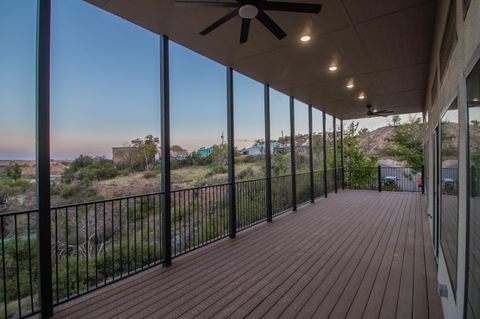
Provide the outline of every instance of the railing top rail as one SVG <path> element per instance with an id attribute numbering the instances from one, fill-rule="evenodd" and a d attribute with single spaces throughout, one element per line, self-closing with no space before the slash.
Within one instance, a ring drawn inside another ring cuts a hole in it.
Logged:
<path id="1" fill-rule="evenodd" d="M 38 209 L 31 209 L 29 210 L 25 210 L 9 212 L 4 212 L 0 213 L 0 218 L 3 217 L 8 217 L 12 216 L 17 215 L 29 214 L 38 213 Z"/>
<path id="2" fill-rule="evenodd" d="M 219 184 L 207 185 L 202 186 L 194 187 L 179 189 L 171 190 L 171 193 L 176 193 L 186 191 L 192 191 L 201 189 L 205 189 L 219 187 L 224 187 L 229 185 L 229 183 L 223 183 Z"/>
<path id="3" fill-rule="evenodd" d="M 151 193 L 135 195 L 134 195 L 123 197 L 117 197 L 109 199 L 104 199 L 96 201 L 84 202 L 79 203 L 67 204 L 54 206 L 50 209 L 54 210 L 63 209 L 78 206 L 89 206 L 97 204 L 101 204 L 111 202 L 117 201 L 126 200 L 137 198 L 147 197 L 151 196 L 162 195 L 165 193 L 163 192 L 155 192 Z"/>

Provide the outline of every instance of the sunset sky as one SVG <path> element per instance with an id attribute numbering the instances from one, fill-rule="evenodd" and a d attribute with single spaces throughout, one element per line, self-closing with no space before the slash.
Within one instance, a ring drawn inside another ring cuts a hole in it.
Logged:
<path id="1" fill-rule="evenodd" d="M 51 153 L 53 159 L 72 159 L 81 154 L 111 157 L 111 147 L 127 145 L 133 139 L 150 134 L 158 136 L 160 131 L 159 58 L 159 37 L 154 34 L 79 0 L 54 0 L 52 6 L 51 89 Z M 30 159 L 34 158 L 36 2 L 32 0 L 11 1 L 0 0 L 0 118 L 0 159 Z M 226 136 L 226 108 L 225 67 L 180 46 L 172 42 L 171 49 L 171 114 L 172 144 L 177 144 L 191 151 L 200 147 L 220 143 L 222 132 Z M 263 138 L 263 85 L 236 73 L 234 80 L 235 116 L 235 143 L 239 148 L 253 144 L 254 140 Z M 272 90 L 271 97 L 271 111 L 272 139 L 289 133 L 289 110 L 288 97 Z M 307 106 L 297 101 L 295 109 L 297 133 L 307 133 Z M 376 119 L 363 120 L 362 124 L 372 129 L 385 125 L 385 119 Z M 320 112 L 314 112 L 314 130 L 321 130 Z"/>

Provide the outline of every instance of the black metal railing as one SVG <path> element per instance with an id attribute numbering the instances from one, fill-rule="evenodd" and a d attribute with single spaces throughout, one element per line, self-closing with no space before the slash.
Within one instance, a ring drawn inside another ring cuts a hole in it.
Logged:
<path id="1" fill-rule="evenodd" d="M 327 192 L 329 193 L 334 191 L 335 189 L 335 169 L 331 168 L 332 169 L 327 169 L 327 171 L 325 173 L 327 177 Z"/>
<path id="2" fill-rule="evenodd" d="M 274 216 L 278 215 L 291 209 L 292 207 L 292 175 L 283 175 L 281 176 L 276 176 L 271 178 L 272 188 L 272 212 Z"/>
<path id="3" fill-rule="evenodd" d="M 421 192 L 423 183 L 422 171 L 422 167 L 386 167 L 378 166 L 376 167 L 349 167 L 345 168 L 345 187 L 349 189 L 368 190 L 390 191 Z"/>
<path id="4" fill-rule="evenodd" d="M 172 243 L 172 256 L 176 257 L 194 249 L 207 245 L 209 243 L 228 236 L 228 184 L 216 185 L 177 190 L 172 191 L 171 195 L 172 201 L 171 215 Z"/>
<path id="5" fill-rule="evenodd" d="M 36 233 L 37 225 L 38 212 L 34 210 L 21 212 L 0 214 L 1 236 L 1 278 L 0 287 L 1 305 L 2 309 L 0 318 L 23 317 L 39 312 L 38 297 L 37 245 L 37 237 Z"/>
<path id="6" fill-rule="evenodd" d="M 317 197 L 323 196 L 325 195 L 324 178 L 324 171 L 322 170 L 317 170 L 315 171 L 314 172 L 314 196 Z"/>
<path id="7" fill-rule="evenodd" d="M 162 193 L 144 195 L 56 207 L 52 209 L 52 217 L 53 297 L 57 304 L 110 283 L 162 261 L 161 238 L 161 207 Z"/>
<path id="8" fill-rule="evenodd" d="M 236 201 L 237 209 L 236 207 L 237 221 L 237 230 L 242 230 L 266 220 L 266 178 L 251 180 L 236 182 Z"/>
<path id="9" fill-rule="evenodd" d="M 306 173 L 298 173 L 296 176 L 296 188 L 297 186 L 296 194 L 297 204 L 300 205 L 304 204 L 310 201 L 310 173 L 308 172 Z"/>

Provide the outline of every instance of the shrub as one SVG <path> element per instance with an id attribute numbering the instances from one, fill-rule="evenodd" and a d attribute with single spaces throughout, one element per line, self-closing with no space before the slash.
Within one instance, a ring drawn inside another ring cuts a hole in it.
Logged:
<path id="1" fill-rule="evenodd" d="M 157 173 L 154 171 L 148 171 L 143 174 L 143 178 L 148 179 L 157 177 Z"/>

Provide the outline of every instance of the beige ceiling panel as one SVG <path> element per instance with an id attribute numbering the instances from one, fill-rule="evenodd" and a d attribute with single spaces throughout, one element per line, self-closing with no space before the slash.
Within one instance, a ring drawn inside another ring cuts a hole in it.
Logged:
<path id="1" fill-rule="evenodd" d="M 394 13 L 398 11 L 422 4 L 426 2 L 432 2 L 432 0 L 424 1 L 426 0 L 342 0 L 351 19 L 354 24 L 364 21 L 390 14 Z"/>
<path id="2" fill-rule="evenodd" d="M 414 64 L 425 63 L 429 61 L 433 29 L 434 4 L 430 2 L 424 5 L 415 7 L 380 18 L 363 23 L 356 26 L 360 38 L 364 44 L 367 52 L 378 71 L 403 66 Z"/>

